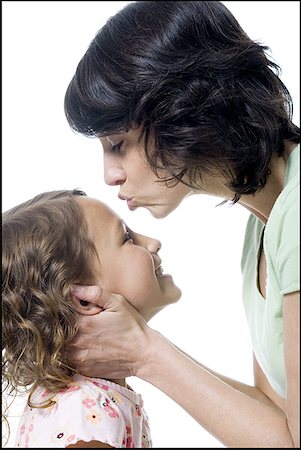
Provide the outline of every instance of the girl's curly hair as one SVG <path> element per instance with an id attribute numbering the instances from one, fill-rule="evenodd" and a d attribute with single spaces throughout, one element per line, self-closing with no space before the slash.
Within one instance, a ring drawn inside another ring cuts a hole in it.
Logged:
<path id="1" fill-rule="evenodd" d="M 68 122 L 73 129 L 88 136 L 98 137 L 129 130 L 138 126 L 144 139 L 146 157 L 151 168 L 160 177 L 162 167 L 167 175 L 162 181 L 184 182 L 194 188 L 202 189 L 202 175 L 222 170 L 237 201 L 242 194 L 252 194 L 263 187 L 270 173 L 269 166 L 272 153 L 282 155 L 285 140 L 300 142 L 299 128 L 292 123 L 292 98 L 279 77 L 280 67 L 267 56 L 268 47 L 250 39 L 223 3 L 219 1 L 138 1 L 129 4 L 109 19 L 96 35 L 80 62 L 66 92 L 65 99 L 65 111 Z M 150 145 L 150 136 L 154 145 Z"/>
<path id="2" fill-rule="evenodd" d="M 8 389 L 8 394 L 17 393 L 25 388 L 33 392 L 36 386 L 44 387 L 48 392 L 53 394 L 68 387 L 71 376 L 76 372 L 68 358 L 68 347 L 77 333 L 77 313 L 73 305 L 71 294 L 71 284 L 87 282 L 93 276 L 91 272 L 91 257 L 95 250 L 92 242 L 89 238 L 83 215 L 74 196 L 86 194 L 79 190 L 67 191 L 68 190 L 43 193 L 26 202 L 19 205 L 2 214 L 2 373 L 4 384 L 4 390 Z"/>

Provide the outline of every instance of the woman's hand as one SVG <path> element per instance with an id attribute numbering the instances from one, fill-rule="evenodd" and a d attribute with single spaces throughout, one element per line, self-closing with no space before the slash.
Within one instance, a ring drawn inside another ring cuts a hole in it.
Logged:
<path id="1" fill-rule="evenodd" d="M 79 315 L 79 333 L 71 347 L 71 359 L 78 371 L 86 376 L 116 379 L 136 375 L 139 368 L 147 363 L 148 353 L 151 347 L 149 340 L 152 331 L 137 310 L 132 306 L 120 295 L 106 292 L 100 286 L 75 286 L 72 293 L 79 300 L 84 300 L 99 306 L 103 310 L 95 315 Z"/>

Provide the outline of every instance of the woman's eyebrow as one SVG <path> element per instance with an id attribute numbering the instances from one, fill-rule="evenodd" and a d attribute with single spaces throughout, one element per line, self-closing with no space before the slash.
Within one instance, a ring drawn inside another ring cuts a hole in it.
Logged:
<path id="1" fill-rule="evenodd" d="M 107 136 L 106 139 L 112 147 L 113 145 L 114 147 L 114 144 L 112 140 L 113 139 Z"/>
<path id="2" fill-rule="evenodd" d="M 114 141 L 118 141 L 117 142 L 125 138 L 126 133 L 116 133 L 111 135 L 105 136 L 105 139 L 113 146 L 114 144 L 115 146 Z"/>

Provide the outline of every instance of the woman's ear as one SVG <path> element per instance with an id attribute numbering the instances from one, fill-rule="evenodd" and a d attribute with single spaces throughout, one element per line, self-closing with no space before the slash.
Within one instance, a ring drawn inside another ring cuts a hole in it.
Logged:
<path id="1" fill-rule="evenodd" d="M 86 315 L 93 315 L 97 314 L 103 310 L 103 308 L 97 305 L 87 301 L 78 299 L 78 298 L 73 295 L 72 294 L 72 299 L 76 309 L 79 314 Z"/>

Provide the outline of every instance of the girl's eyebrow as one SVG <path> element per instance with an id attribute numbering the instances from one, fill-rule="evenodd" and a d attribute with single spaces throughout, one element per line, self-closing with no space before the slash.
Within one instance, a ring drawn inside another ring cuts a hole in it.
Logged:
<path id="1" fill-rule="evenodd" d="M 122 237 L 125 233 L 127 229 L 127 227 L 123 220 L 119 219 L 118 219 L 113 229 L 114 234 L 122 235 Z"/>

